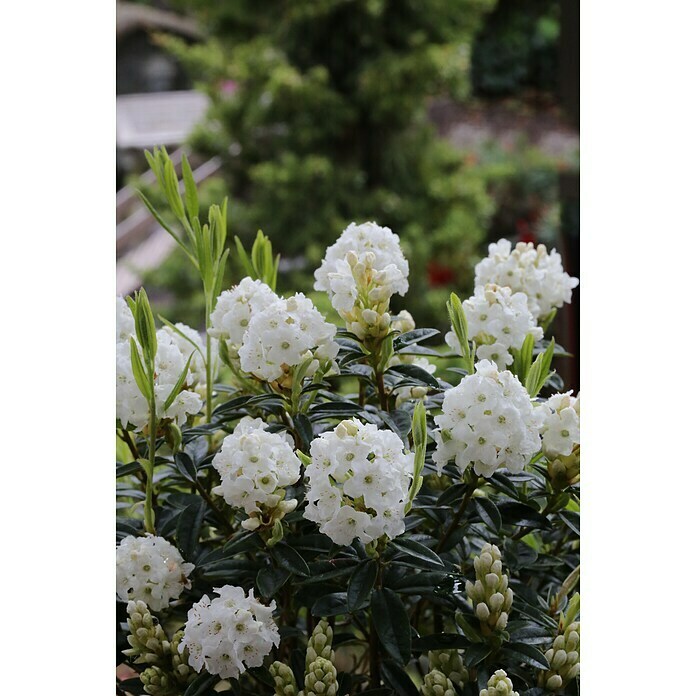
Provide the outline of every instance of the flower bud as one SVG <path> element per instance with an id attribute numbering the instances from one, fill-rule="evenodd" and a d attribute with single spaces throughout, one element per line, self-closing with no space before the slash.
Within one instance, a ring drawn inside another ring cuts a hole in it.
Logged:
<path id="1" fill-rule="evenodd" d="M 305 664 L 307 670 L 312 662 L 320 657 L 326 660 L 333 661 L 334 657 L 334 653 L 332 649 L 333 631 L 327 620 L 322 619 L 317 624 L 308 642 Z"/>
<path id="2" fill-rule="evenodd" d="M 550 670 L 539 673 L 539 685 L 551 691 L 558 691 L 564 688 L 580 674 L 580 626 L 579 621 L 571 621 L 576 617 L 579 610 L 579 596 L 577 592 L 570 601 L 568 605 L 566 614 L 561 613 L 559 624 L 559 633 L 554 640 L 551 648 L 546 651 L 545 655 L 550 665 Z"/>
<path id="3" fill-rule="evenodd" d="M 321 657 L 317 657 L 307 668 L 305 679 L 305 683 L 304 696 L 335 696 L 337 689 L 337 671 L 331 661 Z"/>
<path id="4" fill-rule="evenodd" d="M 468 670 L 464 667 L 462 659 L 457 650 L 441 650 L 439 651 L 430 651 L 428 655 L 429 663 L 431 671 L 440 671 L 454 686 L 462 688 L 469 679 Z"/>
<path id="5" fill-rule="evenodd" d="M 513 685 L 511 681 L 504 670 L 497 670 L 490 678 L 487 684 L 488 689 L 482 689 L 479 694 L 479 696 L 519 696 L 519 693 L 513 690 Z"/>
<path id="6" fill-rule="evenodd" d="M 455 696 L 454 688 L 450 679 L 441 671 L 434 669 L 425 676 L 423 685 L 421 687 L 420 691 L 423 696 Z"/>
<path id="7" fill-rule="evenodd" d="M 298 692 L 295 678 L 291 669 L 286 665 L 277 661 L 270 666 L 269 671 L 274 680 L 275 696 L 297 696 Z"/>

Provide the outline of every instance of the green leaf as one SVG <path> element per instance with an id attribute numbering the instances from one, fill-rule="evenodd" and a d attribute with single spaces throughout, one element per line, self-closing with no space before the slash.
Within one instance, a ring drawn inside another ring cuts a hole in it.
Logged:
<path id="1" fill-rule="evenodd" d="M 417 638 L 413 640 L 413 650 L 417 652 L 423 652 L 431 650 L 443 650 L 466 649 L 472 644 L 465 636 L 454 633 L 438 633 Z"/>
<path id="2" fill-rule="evenodd" d="M 349 613 L 347 606 L 347 593 L 343 592 L 326 594 L 315 601 L 311 609 L 312 615 L 316 617 L 327 617 Z"/>
<path id="3" fill-rule="evenodd" d="M 310 577 L 310 572 L 309 567 L 303 558 L 296 550 L 284 543 L 280 543 L 273 547 L 272 554 L 281 567 L 296 575 L 304 577 Z"/>
<path id="4" fill-rule="evenodd" d="M 459 341 L 462 352 L 462 356 L 465 360 L 468 372 L 471 374 L 474 370 L 474 362 L 468 335 L 468 327 L 466 318 L 461 301 L 455 293 L 451 293 L 447 307 L 453 330 Z"/>
<path id="5" fill-rule="evenodd" d="M 513 351 L 514 359 L 513 370 L 518 379 L 524 384 L 532 363 L 534 344 L 534 336 L 528 333 L 521 347 L 518 351 Z"/>
<path id="6" fill-rule="evenodd" d="M 390 367 L 387 371 L 387 373 L 395 373 L 406 376 L 409 382 L 412 381 L 432 388 L 439 389 L 440 386 L 436 378 L 424 369 L 416 365 L 410 364 L 403 364 Z"/>
<path id="7" fill-rule="evenodd" d="M 195 559 L 200 532 L 205 512 L 205 504 L 201 499 L 200 502 L 190 504 L 180 513 L 177 525 L 176 534 L 178 547 L 185 559 Z"/>
<path id="8" fill-rule="evenodd" d="M 534 398 L 540 392 L 547 380 L 550 374 L 550 368 L 553 358 L 555 344 L 555 340 L 553 338 L 544 353 L 539 354 L 529 370 L 527 377 L 525 381 L 525 386 L 531 398 Z"/>
<path id="9" fill-rule="evenodd" d="M 195 352 L 191 352 L 185 366 L 178 379 L 164 403 L 163 408 L 164 413 L 172 404 L 180 392 L 186 380 L 191 362 Z"/>
<path id="10" fill-rule="evenodd" d="M 484 660 L 492 651 L 492 647 L 485 644 L 475 644 L 468 647 L 463 656 L 463 661 L 466 666 L 470 668 L 475 666 Z"/>
<path id="11" fill-rule="evenodd" d="M 537 648 L 526 643 L 518 642 L 511 642 L 504 645 L 503 652 L 506 657 L 510 657 L 520 662 L 524 662 L 533 667 L 544 670 L 548 670 L 550 666 L 544 654 Z"/>
<path id="12" fill-rule="evenodd" d="M 401 600 L 396 593 L 388 589 L 381 589 L 373 592 L 371 602 L 372 620 L 380 641 L 389 655 L 402 665 L 409 661 L 411 650 L 411 633 L 409 617 Z"/>
<path id="13" fill-rule="evenodd" d="M 568 527 L 574 532 L 578 535 L 580 535 L 580 518 L 579 514 L 571 511 L 566 511 L 559 512 L 559 516 Z"/>
<path id="14" fill-rule="evenodd" d="M 209 696 L 215 693 L 213 686 L 219 681 L 219 677 L 215 675 L 211 675 L 206 672 L 204 672 L 196 677 L 192 683 L 188 687 L 184 693 L 184 696 Z"/>
<path id="15" fill-rule="evenodd" d="M 420 328 L 401 334 L 394 338 L 393 345 L 394 352 L 398 352 L 407 346 L 418 343 L 441 333 L 439 330 L 432 328 Z"/>
<path id="16" fill-rule="evenodd" d="M 444 564 L 438 555 L 432 550 L 426 546 L 412 539 L 400 537 L 395 539 L 391 542 L 393 546 L 403 553 L 416 558 L 431 566 L 440 568 L 444 568 Z"/>
<path id="17" fill-rule="evenodd" d="M 501 529 L 502 523 L 501 515 L 495 504 L 489 498 L 474 497 L 473 501 L 479 515 L 483 522 L 494 532 L 499 533 Z"/>
<path id="18" fill-rule="evenodd" d="M 286 569 L 282 568 L 264 567 L 258 573 L 256 579 L 256 586 L 263 597 L 269 598 L 275 595 L 278 590 L 282 587 L 292 574 Z"/>
<path id="19" fill-rule="evenodd" d="M 256 275 L 254 269 L 241 241 L 238 236 L 234 238 L 238 256 L 247 275 L 251 277 L 252 279 L 256 279 Z"/>
<path id="20" fill-rule="evenodd" d="M 400 665 L 393 661 L 389 660 L 384 660 L 381 665 L 381 671 L 382 677 L 387 684 L 393 689 L 394 693 L 400 696 L 419 696 L 419 692 L 409 675 Z"/>
<path id="21" fill-rule="evenodd" d="M 174 458 L 174 462 L 177 469 L 185 478 L 192 482 L 197 481 L 197 471 L 195 463 L 186 452 L 178 452 Z"/>
<path id="22" fill-rule="evenodd" d="M 359 565 L 354 570 L 349 580 L 347 591 L 347 606 L 349 611 L 353 612 L 362 607 L 369 597 L 377 577 L 378 567 L 377 563 L 373 560 L 367 560 Z"/>
<path id="23" fill-rule="evenodd" d="M 143 287 L 136 294 L 135 310 L 134 315 L 136 334 L 139 344 L 142 350 L 146 364 L 153 363 L 157 352 L 157 344 L 156 329 L 153 315 L 146 292 Z"/>
<path id="24" fill-rule="evenodd" d="M 196 185 L 190 165 L 185 153 L 183 153 L 181 166 L 183 179 L 185 187 L 185 203 L 189 219 L 197 218 L 199 211 L 199 203 Z"/>
<path id="25" fill-rule="evenodd" d="M 131 364 L 135 381 L 140 391 L 147 401 L 151 402 L 153 398 L 151 384 L 151 380 L 146 374 L 135 339 L 131 335 L 130 340 L 130 350 Z"/>

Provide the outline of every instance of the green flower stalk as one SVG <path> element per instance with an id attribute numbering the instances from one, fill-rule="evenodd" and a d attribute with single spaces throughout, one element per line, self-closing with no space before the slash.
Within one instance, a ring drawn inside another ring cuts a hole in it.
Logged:
<path id="1" fill-rule="evenodd" d="M 424 682 L 420 689 L 422 696 L 455 696 L 455 693 L 452 681 L 442 672 L 436 669 L 432 669 L 425 677 Z"/>
<path id="2" fill-rule="evenodd" d="M 513 690 L 513 685 L 506 672 L 502 669 L 496 671 L 491 677 L 487 684 L 487 689 L 482 689 L 479 694 L 479 696 L 519 696 L 518 692 Z"/>
<path id="3" fill-rule="evenodd" d="M 479 620 L 483 635 L 490 636 L 501 632 L 506 628 L 513 599 L 513 592 L 508 586 L 508 576 L 503 573 L 501 555 L 498 547 L 487 543 L 483 547 L 480 555 L 474 558 L 474 566 L 476 574 L 476 583 L 466 581 L 466 592 L 473 604 L 473 610 Z"/>
<path id="4" fill-rule="evenodd" d="M 275 696 L 298 696 L 298 691 L 296 681 L 292 670 L 286 665 L 277 661 L 270 666 L 269 670 L 274 682 Z"/>
<path id="5" fill-rule="evenodd" d="M 551 666 L 551 670 L 540 672 L 538 684 L 550 691 L 559 691 L 580 674 L 580 622 L 575 620 L 579 610 L 580 596 L 576 593 L 569 603 L 566 614 L 562 613 L 559 622 L 559 632 L 552 645 L 546 652 L 545 656 Z"/>
<path id="6" fill-rule="evenodd" d="M 431 671 L 438 671 L 445 675 L 452 683 L 454 686 L 463 687 L 469 678 L 468 672 L 463 663 L 461 656 L 457 650 L 441 650 L 437 651 L 429 651 L 428 656 Z"/>

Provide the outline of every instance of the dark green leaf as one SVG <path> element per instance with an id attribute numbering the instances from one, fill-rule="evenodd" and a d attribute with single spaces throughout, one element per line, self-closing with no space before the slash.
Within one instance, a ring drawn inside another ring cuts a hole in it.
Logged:
<path id="1" fill-rule="evenodd" d="M 384 680 L 394 691 L 399 696 L 419 696 L 418 690 L 408 674 L 400 665 L 393 661 L 389 660 L 384 660 L 381 665 L 381 673 Z"/>
<path id="2" fill-rule="evenodd" d="M 362 607 L 369 597 L 375 582 L 377 576 L 378 568 L 377 563 L 373 560 L 369 560 L 360 564 L 353 572 L 348 583 L 347 594 L 347 606 L 349 611 L 353 612 Z"/>
<path id="3" fill-rule="evenodd" d="M 492 649 L 491 647 L 485 644 L 475 644 L 468 647 L 463 656 L 463 661 L 467 667 L 474 667 L 486 658 L 491 653 Z"/>
<path id="4" fill-rule="evenodd" d="M 472 644 L 465 636 L 454 633 L 438 633 L 417 638 L 413 640 L 412 648 L 416 652 L 423 652 L 433 650 L 466 649 Z"/>
<path id="5" fill-rule="evenodd" d="M 411 633 L 409 617 L 401 600 L 396 593 L 388 589 L 381 589 L 373 592 L 371 601 L 372 621 L 382 644 L 389 655 L 402 664 L 406 663 L 409 659 L 411 651 Z"/>
<path id="6" fill-rule="evenodd" d="M 179 472 L 187 479 L 192 482 L 195 482 L 197 478 L 197 472 L 195 464 L 189 455 L 185 452 L 180 452 L 175 455 L 174 459 L 175 465 Z"/>
<path id="7" fill-rule="evenodd" d="M 209 694 L 214 694 L 213 685 L 217 683 L 220 679 L 215 675 L 211 675 L 205 672 L 196 677 L 192 683 L 188 687 L 184 693 L 184 696 L 209 696 Z"/>
<path id="8" fill-rule="evenodd" d="M 479 515 L 483 522 L 492 530 L 497 533 L 501 531 L 502 521 L 501 516 L 495 504 L 489 498 L 475 497 L 474 496 L 473 501 Z"/>
<path id="9" fill-rule="evenodd" d="M 313 605 L 311 611 L 312 615 L 316 617 L 326 617 L 349 613 L 347 606 L 347 595 L 344 591 L 325 595 L 316 600 Z"/>
<path id="10" fill-rule="evenodd" d="M 492 475 L 488 481 L 492 486 L 505 493 L 515 499 L 519 499 L 519 495 L 515 487 L 506 475 L 499 472 L 497 472 Z"/>
<path id="11" fill-rule="evenodd" d="M 526 643 L 518 642 L 510 642 L 504 646 L 503 651 L 506 656 L 520 662 L 524 662 L 539 669 L 548 670 L 550 665 L 544 654 L 537 648 Z"/>
<path id="12" fill-rule="evenodd" d="M 301 439 L 305 449 L 308 451 L 310 444 L 313 439 L 313 432 L 312 425 L 308 417 L 304 414 L 298 414 L 293 417 L 293 421 L 294 427 Z"/>
<path id="13" fill-rule="evenodd" d="M 507 627 L 511 640 L 515 642 L 523 642 L 527 644 L 532 644 L 551 643 L 552 637 L 548 628 L 532 623 L 523 623 L 518 628 L 511 621 Z"/>
<path id="14" fill-rule="evenodd" d="M 401 537 L 392 541 L 392 545 L 402 552 L 410 556 L 417 558 L 431 566 L 443 568 L 444 564 L 438 555 L 433 551 L 421 543 L 411 539 Z"/>
<path id="15" fill-rule="evenodd" d="M 201 527 L 205 513 L 205 503 L 200 499 L 199 502 L 190 504 L 183 510 L 179 516 L 176 534 L 178 547 L 185 559 L 194 559 L 196 554 Z"/>
<path id="16" fill-rule="evenodd" d="M 394 338 L 393 346 L 394 352 L 398 352 L 406 346 L 418 343 L 440 334 L 439 330 L 432 328 L 420 328 L 401 334 Z"/>
<path id="17" fill-rule="evenodd" d="M 137 461 L 117 465 L 116 470 L 116 478 L 120 478 L 143 470 L 142 465 Z"/>
<path id="18" fill-rule="evenodd" d="M 296 575 L 304 577 L 310 577 L 310 572 L 306 562 L 296 550 L 284 543 L 281 543 L 272 548 L 272 554 L 275 558 L 278 564 L 283 568 Z"/>
<path id="19" fill-rule="evenodd" d="M 559 512 L 559 516 L 568 527 L 574 532 L 580 536 L 580 517 L 578 513 L 571 511 L 566 511 Z"/>
<path id="20" fill-rule="evenodd" d="M 287 569 L 267 567 L 261 569 L 258 573 L 256 579 L 256 586 L 263 597 L 270 598 L 285 584 L 291 574 Z"/>
<path id="21" fill-rule="evenodd" d="M 395 372 L 408 378 L 409 382 L 415 382 L 432 388 L 439 389 L 439 384 L 436 378 L 434 377 L 424 369 L 412 364 L 402 364 L 400 365 L 396 365 L 390 368 L 386 373 Z"/>

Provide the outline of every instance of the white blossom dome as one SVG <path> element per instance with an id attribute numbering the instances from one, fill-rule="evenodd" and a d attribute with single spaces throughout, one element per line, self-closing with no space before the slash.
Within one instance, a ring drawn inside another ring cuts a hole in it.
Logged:
<path id="1" fill-rule="evenodd" d="M 527 335 L 531 333 L 535 341 L 540 340 L 543 336 L 543 330 L 538 326 L 527 305 L 527 296 L 520 292 L 513 292 L 511 288 L 492 284 L 477 286 L 473 296 L 466 300 L 462 304 L 468 327 L 469 336 L 477 345 L 477 356 L 479 360 L 490 360 L 503 370 L 514 361 L 510 349 L 520 349 Z M 445 342 L 456 352 L 462 354 L 460 343 L 455 333 L 451 331 L 445 335 Z"/>
<path id="2" fill-rule="evenodd" d="M 273 646 L 279 646 L 280 635 L 271 615 L 276 607 L 275 600 L 267 607 L 255 598 L 251 589 L 247 596 L 241 587 L 226 585 L 214 590 L 219 596 L 211 600 L 207 594 L 189 610 L 183 638 L 179 646 L 180 654 L 187 648 L 189 653 L 189 665 L 199 672 L 204 668 L 211 674 L 216 674 L 223 678 L 237 678 L 249 668 L 262 666 L 265 655 L 269 654 Z"/>
<path id="3" fill-rule="evenodd" d="M 215 456 L 212 463 L 221 476 L 221 484 L 213 489 L 213 493 L 223 496 L 226 502 L 233 507 L 243 508 L 248 515 L 254 515 L 277 507 L 285 497 L 284 487 L 293 484 L 299 479 L 301 464 L 292 447 L 292 438 L 286 433 L 271 433 L 266 431 L 265 421 L 246 416 L 239 422 L 233 433 L 224 438 L 221 449 Z"/>
<path id="4" fill-rule="evenodd" d="M 333 362 L 340 348 L 334 340 L 336 329 L 335 325 L 328 323 L 315 307 L 311 300 L 300 293 L 286 299 L 279 298 L 260 312 L 253 313 L 239 351 L 241 369 L 267 382 L 280 379 L 291 368 L 299 365 L 308 358 L 316 359 L 307 372 L 308 377 L 313 375 L 320 363 Z"/>
<path id="5" fill-rule="evenodd" d="M 550 314 L 554 308 L 558 308 L 571 301 L 572 290 L 578 285 L 579 280 L 564 272 L 560 255 L 554 248 L 549 255 L 544 244 L 540 244 L 535 248 L 532 243 L 519 242 L 513 251 L 510 240 L 502 239 L 497 242 L 489 245 L 489 255 L 477 264 L 475 270 L 475 285 L 481 286 L 491 283 L 511 288 L 512 292 L 521 292 L 526 295 L 530 311 L 535 319 L 542 319 Z"/>
<path id="6" fill-rule="evenodd" d="M 120 296 L 116 296 L 116 343 L 128 342 L 131 336 L 135 337 L 135 325 L 133 315 L 126 301 Z"/>
<path id="7" fill-rule="evenodd" d="M 572 392 L 555 394 L 539 407 L 543 414 L 543 421 L 541 429 L 542 444 L 544 453 L 549 457 L 554 458 L 560 456 L 570 455 L 576 445 L 580 443 L 580 398 L 572 396 Z"/>
<path id="8" fill-rule="evenodd" d="M 230 352 L 235 353 L 241 345 L 253 314 L 261 311 L 279 299 L 275 292 L 266 284 L 258 280 L 253 280 L 247 276 L 241 280 L 239 284 L 231 289 L 222 292 L 218 298 L 214 310 L 211 315 L 211 327 L 208 332 L 212 337 L 225 341 Z"/>
<path id="9" fill-rule="evenodd" d="M 175 387 L 191 353 L 195 352 L 194 347 L 180 337 L 184 350 L 174 338 L 177 334 L 169 329 L 159 329 L 156 334 L 157 344 L 157 352 L 155 358 L 155 400 L 158 419 L 169 419 L 182 426 L 190 415 L 195 415 L 200 411 L 202 404 L 201 396 L 190 388 L 195 382 L 195 376 L 190 367 L 184 387 L 165 411 L 164 405 L 171 391 Z M 148 422 L 149 408 L 147 401 L 140 391 L 134 378 L 131 359 L 130 335 L 126 340 L 116 342 L 116 416 L 123 427 L 131 426 L 140 431 Z M 128 324 L 120 320 L 125 328 Z"/>
<path id="10" fill-rule="evenodd" d="M 331 282 L 328 274 L 339 272 L 338 262 L 345 260 L 348 253 L 352 252 L 361 260 L 368 251 L 374 255 L 374 270 L 381 271 L 393 266 L 395 270 L 390 270 L 394 277 L 393 284 L 397 293 L 404 296 L 408 289 L 409 265 L 402 252 L 398 236 L 387 227 L 382 227 L 373 222 L 366 222 L 357 226 L 353 221 L 343 232 L 337 241 L 327 249 L 320 268 L 315 271 L 315 289 L 331 293 Z"/>
<path id="11" fill-rule="evenodd" d="M 472 464 L 476 474 L 489 477 L 498 469 L 506 468 L 513 473 L 519 473 L 541 447 L 539 432 L 542 414 L 533 405 L 527 392 L 516 377 L 510 371 L 500 371 L 491 361 L 483 360 L 476 364 L 474 374 L 464 377 L 458 386 L 446 391 L 442 407 L 443 413 L 434 418 L 438 429 L 432 434 L 438 446 L 432 458 L 440 471 L 453 458 L 462 473 Z"/>
<path id="12" fill-rule="evenodd" d="M 179 322 L 174 325 L 176 330 L 168 326 L 164 326 L 157 332 L 167 337 L 178 348 L 188 361 L 188 355 L 192 356 L 189 368 L 189 377 L 187 381 L 188 386 L 194 387 L 205 388 L 206 382 L 206 374 L 205 357 L 206 353 L 205 338 L 199 332 L 185 324 Z M 211 370 L 212 380 L 216 379 L 219 369 L 218 342 L 216 338 L 211 340 L 211 357 L 212 365 Z"/>
<path id="13" fill-rule="evenodd" d="M 128 536 L 122 540 L 116 551 L 117 593 L 122 602 L 142 600 L 152 611 L 158 611 L 168 606 L 170 601 L 178 599 L 183 589 L 191 587 L 188 578 L 195 566 L 184 561 L 179 551 L 164 538 L 149 534 L 143 537 Z"/>
<path id="14" fill-rule="evenodd" d="M 335 544 L 348 545 L 356 538 L 365 543 L 369 543 L 384 535 L 392 539 L 404 532 L 405 506 L 413 473 L 414 453 L 405 453 L 402 440 L 392 431 L 379 430 L 374 424 L 364 424 L 355 419 L 343 421 L 331 431 L 323 433 L 312 441 L 310 451 L 312 462 L 305 470 L 308 478 L 307 505 L 303 515 L 318 524 L 321 532 L 330 537 Z"/>

